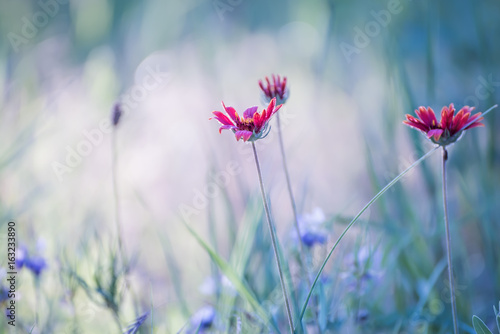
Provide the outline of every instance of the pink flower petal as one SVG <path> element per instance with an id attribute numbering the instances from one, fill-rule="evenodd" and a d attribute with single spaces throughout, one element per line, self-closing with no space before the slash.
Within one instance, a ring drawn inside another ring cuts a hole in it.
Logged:
<path id="1" fill-rule="evenodd" d="M 428 139 L 429 137 L 430 139 L 433 135 L 436 141 L 439 140 L 440 137 L 443 132 L 443 130 L 441 129 L 433 129 L 427 132 Z"/>
<path id="2" fill-rule="evenodd" d="M 266 110 L 266 120 L 269 119 L 272 114 L 273 111 L 276 104 L 276 98 L 273 98 L 270 102 Z"/>
<path id="3" fill-rule="evenodd" d="M 467 123 L 470 124 L 475 122 L 479 122 L 483 120 L 485 118 L 481 117 L 482 113 L 480 112 L 479 112 L 475 114 L 471 117 L 469 119 Z"/>
<path id="4" fill-rule="evenodd" d="M 222 130 L 229 129 L 235 129 L 237 128 L 233 125 L 224 125 L 219 128 L 219 132 L 220 134 Z"/>
<path id="5" fill-rule="evenodd" d="M 464 111 L 464 113 L 468 114 L 472 114 L 471 113 L 475 108 L 476 107 L 465 106 L 460 109 Z"/>
<path id="6" fill-rule="evenodd" d="M 244 111 L 243 115 L 245 119 L 249 118 L 253 118 L 253 117 L 255 113 L 258 109 L 258 107 L 256 106 L 249 108 Z"/>
<path id="7" fill-rule="evenodd" d="M 464 114 L 464 110 L 462 108 L 455 116 L 449 128 L 451 134 L 453 134 L 459 131 L 460 131 L 460 127 L 465 125 L 465 123 L 463 123 Z M 468 113 L 467 115 L 467 120 L 468 118 Z"/>
<path id="8" fill-rule="evenodd" d="M 482 127 L 486 126 L 482 123 L 481 124 L 478 120 L 478 122 L 475 122 L 465 128 L 465 130 L 466 130 L 477 127 Z"/>
<path id="9" fill-rule="evenodd" d="M 284 104 L 281 104 L 274 109 L 269 117 L 269 118 L 273 116 L 283 105 Z"/>
<path id="10" fill-rule="evenodd" d="M 421 121 L 422 120 L 417 119 L 411 115 L 408 114 L 406 115 L 407 119 L 406 121 L 403 121 L 403 123 L 411 127 L 413 127 L 426 133 L 429 129 L 430 128 Z"/>
<path id="11" fill-rule="evenodd" d="M 452 123 L 453 117 L 455 110 L 453 104 L 452 105 L 451 103 L 449 107 L 446 106 L 442 108 L 441 117 L 441 127 L 444 129 L 449 129 L 450 124 Z"/>
<path id="12" fill-rule="evenodd" d="M 240 119 L 236 111 L 233 107 L 226 107 L 223 101 L 222 104 L 224 108 L 227 113 L 236 124 L 240 121 Z"/>
<path id="13" fill-rule="evenodd" d="M 253 134 L 253 132 L 245 130 L 239 130 L 241 131 L 236 131 L 235 134 L 237 140 L 242 139 L 246 142 Z"/>
<path id="14" fill-rule="evenodd" d="M 221 124 L 226 125 L 234 125 L 228 117 L 221 112 L 219 111 L 215 111 L 212 113 L 216 116 L 212 118 L 214 118 L 220 122 Z M 210 119 L 212 119 L 211 117 Z"/>
<path id="15" fill-rule="evenodd" d="M 263 118 L 261 114 L 257 113 L 256 112 L 253 116 L 253 120 L 255 127 L 258 133 L 258 130 L 259 132 L 261 125 L 262 127 L 262 122 Z"/>
<path id="16" fill-rule="evenodd" d="M 415 111 L 417 115 L 423 123 L 429 127 L 430 127 L 437 124 L 432 124 L 432 123 L 434 112 L 429 106 L 426 110 L 426 108 L 422 106 L 420 106 L 418 110 Z M 435 120 L 435 116 L 434 115 L 434 120 Z"/>

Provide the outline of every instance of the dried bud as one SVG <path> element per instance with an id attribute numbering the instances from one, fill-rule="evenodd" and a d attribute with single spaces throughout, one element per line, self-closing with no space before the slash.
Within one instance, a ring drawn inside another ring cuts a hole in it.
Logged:
<path id="1" fill-rule="evenodd" d="M 115 127 L 119 124 L 122 114 L 123 114 L 121 104 L 118 102 L 114 105 L 112 113 L 112 118 L 113 126 Z"/>

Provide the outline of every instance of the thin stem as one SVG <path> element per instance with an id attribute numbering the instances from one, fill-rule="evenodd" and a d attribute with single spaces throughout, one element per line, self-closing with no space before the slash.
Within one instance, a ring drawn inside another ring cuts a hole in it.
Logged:
<path id="1" fill-rule="evenodd" d="M 114 205 L 115 221 L 117 233 L 118 247 L 121 258 L 124 265 L 126 264 L 125 252 L 122 240 L 122 235 L 120 217 L 120 208 L 117 175 L 117 147 L 116 128 L 114 128 L 112 134 L 112 179 L 113 189 Z"/>
<path id="2" fill-rule="evenodd" d="M 353 219 L 348 225 L 339 237 L 330 251 L 323 262 L 314 280 L 310 290 L 304 303 L 299 317 L 299 321 L 301 321 L 304 315 L 308 305 L 309 300 L 320 276 L 332 254 L 340 242 L 348 231 L 366 210 L 379 198 L 389 189 L 396 183 L 406 174 L 412 169 L 418 165 L 440 147 L 438 145 L 431 150 L 411 165 L 390 182 L 371 199 L 361 210 Z"/>
<path id="3" fill-rule="evenodd" d="M 112 178 L 113 192 L 116 229 L 118 244 L 118 252 L 122 262 L 121 264 L 124 269 L 124 282 L 125 290 L 129 290 L 133 301 L 137 300 L 136 299 L 133 290 L 130 285 L 127 277 L 129 269 L 129 265 L 128 260 L 126 256 L 125 246 L 122 240 L 122 235 L 119 197 L 117 167 L 118 163 L 117 154 L 117 149 L 116 126 L 114 126 L 112 134 Z M 137 308 L 134 302 L 134 306 L 137 313 Z M 118 324 L 120 323 L 118 320 Z"/>
<path id="4" fill-rule="evenodd" d="M 150 298 L 151 302 L 150 303 L 151 309 L 150 314 L 151 312 L 151 334 L 155 334 L 153 333 L 154 327 L 154 313 L 153 296 L 153 291 L 151 281 L 150 284 Z"/>
<path id="5" fill-rule="evenodd" d="M 299 223 L 296 204 L 292 189 L 286 156 L 285 152 L 282 132 L 280 118 L 280 114 L 276 113 L 278 132 L 279 142 L 282 159 L 283 168 L 285 175 L 290 201 L 292 208 L 294 219 L 294 225 L 297 235 L 299 247 L 299 259 L 301 267 L 304 269 L 308 284 L 308 289 L 312 284 L 312 278 L 309 274 L 307 263 L 305 259 L 305 254 L 304 247 L 300 231 Z M 318 322 L 318 332 L 321 334 L 322 332 L 321 327 Z M 316 301 L 313 302 L 317 305 Z"/>
<path id="6" fill-rule="evenodd" d="M 270 212 L 266 195 L 263 182 L 261 170 L 256 149 L 254 141 L 252 142 L 252 146 L 258 174 L 259 178 L 260 187 L 267 219 L 268 225 L 270 231 L 272 243 L 274 251 L 278 269 L 281 284 L 284 297 L 287 314 L 288 319 L 290 327 L 290 332 L 293 333 L 294 326 L 291 312 L 290 307 L 286 286 L 282 269 L 278 250 L 277 245 L 277 238 L 274 227 L 272 223 Z"/>
<path id="7" fill-rule="evenodd" d="M 452 308 L 452 312 L 454 331 L 455 334 L 459 333 L 458 329 L 458 325 L 456 305 L 454 284 L 453 277 L 452 253 L 451 248 L 451 239 L 450 235 L 448 215 L 447 200 L 447 189 L 446 185 L 447 181 L 446 170 L 446 162 L 448 158 L 448 154 L 446 149 L 443 145 L 442 173 L 443 199 L 444 215 L 445 221 L 446 239 L 447 253 L 448 269 L 448 273 L 450 292 L 450 299 Z"/>
<path id="8" fill-rule="evenodd" d="M 283 138 L 281 128 L 280 117 L 278 112 L 276 115 L 277 120 L 278 132 L 279 141 L 282 158 L 283 167 L 286 179 L 288 191 L 293 212 L 295 227 L 297 235 L 299 242 L 299 248 L 300 254 L 299 258 L 303 267 L 306 263 L 303 256 L 304 252 L 304 248 L 301 236 L 296 205 L 291 184 L 284 147 Z"/>
<path id="9" fill-rule="evenodd" d="M 36 327 L 40 328 L 39 318 L 40 296 L 40 282 L 38 274 L 37 276 L 36 274 L 34 278 L 35 292 L 35 323 Z"/>
<path id="10" fill-rule="evenodd" d="M 121 333 L 123 332 L 123 328 L 121 324 L 121 322 L 119 316 L 117 312 L 113 310 L 112 313 L 114 321 L 119 330 L 119 333 Z"/>

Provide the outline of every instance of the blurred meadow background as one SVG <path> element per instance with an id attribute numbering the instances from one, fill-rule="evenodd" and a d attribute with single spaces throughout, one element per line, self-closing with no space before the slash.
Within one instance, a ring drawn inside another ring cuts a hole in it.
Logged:
<path id="1" fill-rule="evenodd" d="M 307 276 L 314 277 L 326 254 L 355 214 L 386 184 L 433 147 L 421 134 L 403 125 L 404 115 L 423 105 L 440 112 L 442 106 L 454 103 L 457 109 L 469 104 L 482 112 L 500 100 L 500 4 L 497 0 L 461 1 L 207 0 L 162 1 L 66 0 L 0 0 L 0 231 L 2 242 L 1 268 L 7 266 L 6 242 L 8 221 L 16 222 L 18 256 L 28 261 L 17 276 L 15 329 L 0 316 L 0 333 L 225 333 L 287 332 L 287 322 L 250 144 L 236 141 L 229 131 L 219 135 L 217 122 L 209 119 L 213 110 L 222 110 L 221 101 L 241 112 L 254 104 L 262 108 L 258 80 L 273 73 L 287 76 L 291 96 L 281 111 L 284 140 L 301 226 L 313 236 L 312 246 L 305 249 L 306 269 L 298 266 L 299 251 L 276 132 L 256 143 L 285 263 L 294 317 L 299 313 L 308 291 Z M 348 233 L 327 264 L 303 320 L 304 330 L 309 333 L 451 333 L 452 327 L 444 241 L 440 155 L 437 151 L 373 204 Z M 500 115 L 495 110 L 486 116 L 484 128 L 474 129 L 449 149 L 449 210 L 461 333 L 473 333 L 471 315 L 479 315 L 493 332 L 496 328 L 493 307 L 500 301 Z M 110 125 L 112 106 L 119 100 L 125 111 L 116 130 Z M 120 220 L 124 258 L 117 245 L 117 213 Z"/>

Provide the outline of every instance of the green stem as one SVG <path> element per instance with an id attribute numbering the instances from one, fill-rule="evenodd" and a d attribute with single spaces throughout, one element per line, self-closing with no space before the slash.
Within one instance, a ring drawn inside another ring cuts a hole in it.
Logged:
<path id="1" fill-rule="evenodd" d="M 371 199 L 361 210 L 353 219 L 348 225 L 339 237 L 330 251 L 323 262 L 314 280 L 310 290 L 304 303 L 299 317 L 299 321 L 301 321 L 304 315 L 308 305 L 309 300 L 320 276 L 330 258 L 337 246 L 343 238 L 348 231 L 366 210 L 379 198 L 390 188 L 402 178 L 406 174 L 429 156 L 439 148 L 439 145 L 431 150 L 411 165 L 390 182 Z"/>
<path id="2" fill-rule="evenodd" d="M 280 120 L 279 113 L 276 114 L 277 121 L 279 142 L 282 159 L 283 167 L 286 179 L 287 186 L 291 204 L 293 212 L 295 227 L 298 239 L 300 255 L 299 258 L 302 265 L 304 267 L 306 263 L 303 256 L 304 252 L 304 248 L 301 236 L 299 225 L 297 210 L 290 179 L 284 147 Z"/>
<path id="3" fill-rule="evenodd" d="M 446 162 L 448 158 L 448 154 L 446 149 L 443 145 L 442 173 L 443 200 L 444 214 L 445 225 L 446 235 L 447 259 L 448 263 L 448 275 L 450 291 L 450 299 L 452 308 L 452 312 L 454 331 L 455 334 L 459 333 L 458 329 L 458 325 L 456 305 L 454 284 L 453 275 L 452 255 L 451 246 L 451 239 L 450 235 L 448 215 L 447 200 L 447 189 L 446 185 L 447 181 L 446 168 Z"/>
<path id="4" fill-rule="evenodd" d="M 272 243 L 274 251 L 278 269 L 280 280 L 281 285 L 284 297 L 287 314 L 288 319 L 290 327 L 290 332 L 293 333 L 294 326 L 286 286 L 282 269 L 278 250 L 277 245 L 277 238 L 274 227 L 272 223 L 270 212 L 266 195 L 263 182 L 261 170 L 256 149 L 254 142 L 252 140 L 252 146 L 258 174 L 261 192 L 262 196 L 267 219 L 268 225 L 270 231 Z"/>

